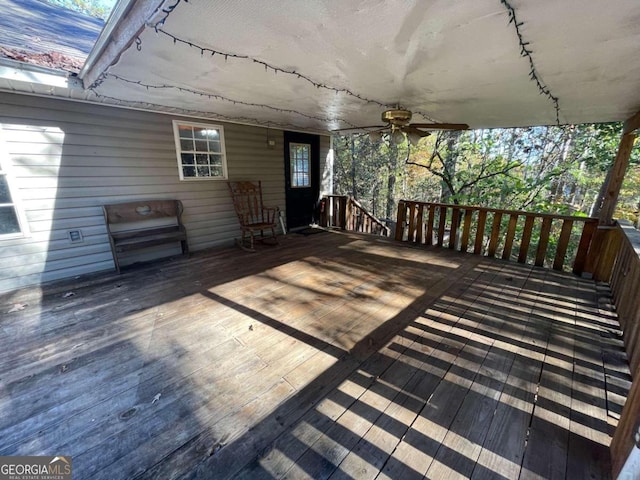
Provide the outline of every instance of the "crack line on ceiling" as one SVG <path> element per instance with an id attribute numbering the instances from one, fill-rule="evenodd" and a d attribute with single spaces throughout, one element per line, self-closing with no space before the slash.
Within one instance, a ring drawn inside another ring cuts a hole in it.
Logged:
<path id="1" fill-rule="evenodd" d="M 108 73 L 104 77 L 114 79 L 126 83 L 141 86 L 148 90 L 153 89 L 157 90 L 168 89 L 172 89 L 191 94 L 207 98 L 228 102 L 235 104 L 256 107 L 272 110 L 280 113 L 295 114 L 309 119 L 327 123 L 334 122 L 342 122 L 352 127 L 357 128 L 357 126 L 346 120 L 341 118 L 328 118 L 311 115 L 295 110 L 271 106 L 271 105 L 249 102 L 233 99 L 217 94 L 208 93 L 189 88 L 174 85 L 164 84 L 148 84 L 138 80 L 131 80 L 116 74 Z"/>
<path id="2" fill-rule="evenodd" d="M 264 67 L 265 71 L 271 71 L 275 74 L 281 73 L 293 76 L 306 81 L 317 88 L 345 94 L 358 99 L 366 103 L 374 104 L 386 108 L 392 108 L 396 104 L 386 104 L 377 100 L 371 99 L 354 92 L 347 88 L 336 87 L 317 81 L 302 73 L 292 70 L 285 69 L 271 64 L 265 61 L 246 55 L 220 51 L 199 45 L 195 43 L 180 38 L 175 35 L 168 32 L 161 28 L 157 28 L 156 31 L 165 35 L 172 39 L 174 44 L 179 43 L 183 44 L 200 51 L 201 56 L 207 55 L 212 56 L 218 55 L 224 57 L 225 61 L 230 58 L 249 61 Z"/>
<path id="3" fill-rule="evenodd" d="M 518 22 L 514 7 L 506 0 L 500 0 L 504 7 L 507 9 L 509 17 L 509 24 L 513 23 L 520 48 L 520 56 L 528 60 L 530 67 L 529 77 L 536 85 L 540 93 L 548 98 L 552 101 L 555 111 L 556 121 L 556 125 L 560 126 L 560 114 L 559 99 L 551 93 L 550 89 L 542 80 L 536 68 L 532 55 L 533 51 L 528 48 L 529 42 L 525 42 L 521 29 L 523 22 Z"/>
<path id="4" fill-rule="evenodd" d="M 295 70 L 290 70 L 273 65 L 265 61 L 247 55 L 220 51 L 198 45 L 168 32 L 162 28 L 169 17 L 183 0 L 177 0 L 172 4 L 160 10 L 164 15 L 154 23 L 149 19 L 145 26 L 153 28 L 157 34 L 162 34 L 172 39 L 174 44 L 180 43 L 189 47 L 200 51 L 201 57 L 206 53 L 212 57 L 217 55 L 224 57 L 225 61 L 229 58 L 244 60 L 263 66 L 266 71 L 271 71 L 275 74 L 282 73 L 296 77 L 305 81 L 318 88 L 344 94 L 370 104 L 374 104 L 384 108 L 405 108 L 396 103 L 392 104 L 383 102 L 365 97 L 347 88 L 335 87 L 315 80 L 310 77 Z M 108 72 L 112 65 L 96 79 L 88 89 L 98 97 L 118 102 L 133 103 L 146 103 L 155 107 L 162 106 L 146 102 L 138 102 L 115 98 L 97 93 L 95 89 L 99 87 L 108 76 L 149 88 L 172 88 L 198 95 L 250 106 L 254 106 L 303 116 L 312 119 L 322 121 L 332 121 L 332 120 L 306 114 L 293 110 L 276 107 L 264 104 L 258 104 L 231 99 L 222 96 L 170 85 L 148 85 L 135 81 L 130 81 Z M 263 122 L 251 118 L 252 123 L 256 123 L 260 125 L 293 126 L 289 124 L 280 124 L 276 122 Z M 137 51 L 142 51 L 142 39 L 138 36 L 133 40 Z M 424 111 L 413 110 L 418 114 L 430 121 L 436 121 Z M 351 127 L 357 128 L 354 124 L 344 119 L 336 118 L 335 121 L 342 122 Z M 188 0 L 183 1 L 188 4 Z"/>

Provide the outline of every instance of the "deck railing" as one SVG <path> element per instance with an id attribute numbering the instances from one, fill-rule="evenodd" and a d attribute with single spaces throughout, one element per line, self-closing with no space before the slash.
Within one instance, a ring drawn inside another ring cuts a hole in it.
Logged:
<path id="1" fill-rule="evenodd" d="M 321 201 L 321 207 L 320 222 L 321 226 L 339 228 L 343 230 L 365 233 L 387 236 L 390 236 L 390 230 L 383 222 L 371 214 L 356 200 L 353 197 L 345 195 L 325 195 Z"/>
<path id="2" fill-rule="evenodd" d="M 631 224 L 619 222 L 616 227 L 603 234 L 601 254 L 597 264 L 603 275 L 610 274 L 603 279 L 608 282 L 611 288 L 613 302 L 622 329 L 625 348 L 633 381 L 611 444 L 612 461 L 614 475 L 617 476 L 634 444 L 640 418 L 640 233 Z"/>
<path id="3" fill-rule="evenodd" d="M 432 245 L 485 256 L 550 267 L 556 270 L 563 270 L 568 264 L 577 275 L 585 272 L 588 251 L 597 225 L 597 219 L 588 217 L 567 216 L 480 207 L 420 202 L 403 200 L 399 202 L 395 236 L 395 240 L 427 245 Z"/>

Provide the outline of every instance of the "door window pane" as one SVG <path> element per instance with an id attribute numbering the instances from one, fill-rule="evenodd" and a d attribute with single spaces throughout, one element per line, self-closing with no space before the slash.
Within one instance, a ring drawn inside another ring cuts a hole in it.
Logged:
<path id="1" fill-rule="evenodd" d="M 291 188 L 305 188 L 310 187 L 311 183 L 310 174 L 310 144 L 304 144 L 290 143 L 290 168 Z"/>

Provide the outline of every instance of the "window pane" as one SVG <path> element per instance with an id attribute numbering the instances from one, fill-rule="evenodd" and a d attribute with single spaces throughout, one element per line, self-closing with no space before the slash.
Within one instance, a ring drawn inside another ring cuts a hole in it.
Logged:
<path id="1" fill-rule="evenodd" d="M 181 154 L 182 163 L 188 165 L 193 165 L 195 160 L 193 154 L 183 154 L 185 153 Z"/>
<path id="2" fill-rule="evenodd" d="M 200 152 L 204 152 L 208 151 L 207 141 L 203 140 L 196 140 L 195 143 L 195 150 Z"/>
<path id="3" fill-rule="evenodd" d="M 194 133 L 196 139 L 203 139 L 218 140 L 220 136 L 218 129 L 211 129 L 198 127 L 194 127 Z"/>
<path id="4" fill-rule="evenodd" d="M 193 131 L 192 127 L 183 125 L 179 125 L 179 137 L 182 138 L 193 138 Z"/>
<path id="5" fill-rule="evenodd" d="M 191 166 L 183 166 L 183 177 L 187 178 L 190 177 L 195 177 L 196 175 L 195 167 Z"/>
<path id="6" fill-rule="evenodd" d="M 186 140 L 182 139 L 180 140 L 181 150 L 186 151 L 193 151 L 194 149 L 193 141 L 191 140 Z"/>
<path id="7" fill-rule="evenodd" d="M 211 152 L 215 152 L 217 153 L 221 152 L 221 147 L 220 142 L 214 141 L 209 141 L 209 149 Z"/>
<path id="8" fill-rule="evenodd" d="M 223 171 L 222 166 L 212 166 L 211 169 L 212 176 L 223 176 Z"/>
<path id="9" fill-rule="evenodd" d="M 206 177 L 210 176 L 209 166 L 198 166 L 197 169 L 199 178 L 200 177 Z"/>
<path id="10" fill-rule="evenodd" d="M 310 151 L 310 145 L 306 144 L 292 144 L 290 147 L 290 162 L 291 170 L 290 174 L 292 187 L 306 187 L 310 186 L 310 163 L 309 159 Z"/>
<path id="11" fill-rule="evenodd" d="M 0 235 L 3 234 L 20 233 L 20 229 L 17 217 L 15 210 L 13 206 L 6 206 L 4 207 L 0 207 Z"/>
<path id="12" fill-rule="evenodd" d="M 194 127 L 194 135 L 196 139 L 207 139 L 207 130 L 206 130 L 202 128 Z"/>
<path id="13" fill-rule="evenodd" d="M 208 155 L 204 154 L 200 154 L 196 155 L 196 164 L 199 165 L 208 165 L 209 163 Z"/>
<path id="14" fill-rule="evenodd" d="M 210 161 L 209 159 L 211 165 L 220 166 L 222 166 L 222 156 L 220 155 L 210 155 L 209 157 Z"/>
<path id="15" fill-rule="evenodd" d="M 10 193 L 8 184 L 7 179 L 5 175 L 0 175 L 0 204 L 5 203 L 12 203 L 11 195 Z"/>

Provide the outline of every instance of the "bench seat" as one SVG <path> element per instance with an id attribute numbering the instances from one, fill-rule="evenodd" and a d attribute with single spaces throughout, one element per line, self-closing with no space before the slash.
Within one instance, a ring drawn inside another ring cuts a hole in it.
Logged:
<path id="1" fill-rule="evenodd" d="M 186 230 L 184 227 L 174 226 L 176 227 L 167 227 L 145 230 L 137 230 L 113 233 L 113 238 L 117 252 L 122 252 L 155 246 L 171 242 L 183 241 L 187 239 Z"/>
<path id="2" fill-rule="evenodd" d="M 120 273 L 119 253 L 132 251 L 161 245 L 180 242 L 183 254 L 188 255 L 187 232 L 181 220 L 183 209 L 182 203 L 178 200 L 148 200 L 144 201 L 130 202 L 116 204 L 104 205 L 103 210 L 116 270 Z M 149 225 L 146 229 L 145 224 Z"/>

